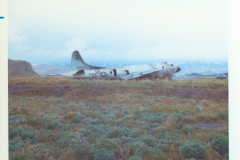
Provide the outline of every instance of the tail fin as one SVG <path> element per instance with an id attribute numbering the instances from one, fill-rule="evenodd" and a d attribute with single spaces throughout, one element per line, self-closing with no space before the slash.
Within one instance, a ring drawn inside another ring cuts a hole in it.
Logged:
<path id="1" fill-rule="evenodd" d="M 72 72 L 73 70 L 77 70 L 92 69 L 99 69 L 104 67 L 101 67 L 93 66 L 86 64 L 88 63 L 85 63 L 80 54 L 77 50 L 72 53 L 71 64 L 71 68 Z"/>

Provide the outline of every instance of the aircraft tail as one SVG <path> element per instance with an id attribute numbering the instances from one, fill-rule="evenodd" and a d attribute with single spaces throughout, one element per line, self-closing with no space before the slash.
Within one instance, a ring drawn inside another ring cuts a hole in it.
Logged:
<path id="1" fill-rule="evenodd" d="M 88 65 L 89 64 L 85 63 L 80 54 L 77 50 L 72 53 L 71 64 L 71 68 L 69 68 L 73 71 L 77 70 L 92 69 L 98 69 L 103 68 L 105 67 L 100 67 Z"/>

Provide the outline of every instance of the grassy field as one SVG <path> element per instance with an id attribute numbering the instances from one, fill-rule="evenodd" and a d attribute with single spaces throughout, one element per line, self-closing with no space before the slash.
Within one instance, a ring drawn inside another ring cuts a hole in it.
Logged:
<path id="1" fill-rule="evenodd" d="M 110 160 L 118 159 L 127 160 L 156 160 L 167 159 L 171 160 L 188 159 L 205 159 L 209 160 L 222 159 L 228 159 L 228 80 L 215 80 L 215 79 L 180 81 L 170 81 L 166 80 L 154 81 L 149 80 L 137 81 L 127 81 L 81 80 L 62 78 L 48 78 L 34 77 L 32 78 L 9 78 L 9 151 L 10 159 L 57 159 Z M 196 108 L 201 105 L 202 111 Z"/>

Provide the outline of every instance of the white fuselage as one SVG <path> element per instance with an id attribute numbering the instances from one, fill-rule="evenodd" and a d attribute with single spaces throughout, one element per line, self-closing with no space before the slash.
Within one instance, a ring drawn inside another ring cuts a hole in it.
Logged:
<path id="1" fill-rule="evenodd" d="M 156 63 L 152 64 L 145 64 L 126 66 L 114 68 L 91 69 L 79 70 L 81 72 L 78 72 L 78 70 L 72 71 L 69 73 L 61 74 L 68 77 L 77 78 L 84 78 L 89 79 L 87 78 L 93 79 L 91 78 L 102 79 L 124 79 L 128 78 L 142 76 L 139 78 L 147 78 L 160 77 L 164 77 L 167 75 L 171 75 L 177 72 L 177 67 L 170 63 Z"/>

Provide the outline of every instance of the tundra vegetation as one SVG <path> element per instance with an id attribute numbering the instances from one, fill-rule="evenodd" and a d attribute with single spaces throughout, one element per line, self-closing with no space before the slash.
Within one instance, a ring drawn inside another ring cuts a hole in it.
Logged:
<path id="1" fill-rule="evenodd" d="M 209 160 L 218 159 L 228 159 L 228 80 L 196 80 L 182 81 L 154 80 L 128 81 L 82 80 L 62 78 L 50 78 L 33 77 L 29 78 L 9 78 L 9 155 L 10 159 L 52 159 L 105 160 L 150 160 L 169 159 L 173 160 L 186 159 L 205 159 Z M 202 111 L 197 109 L 198 104 L 202 106 Z"/>

